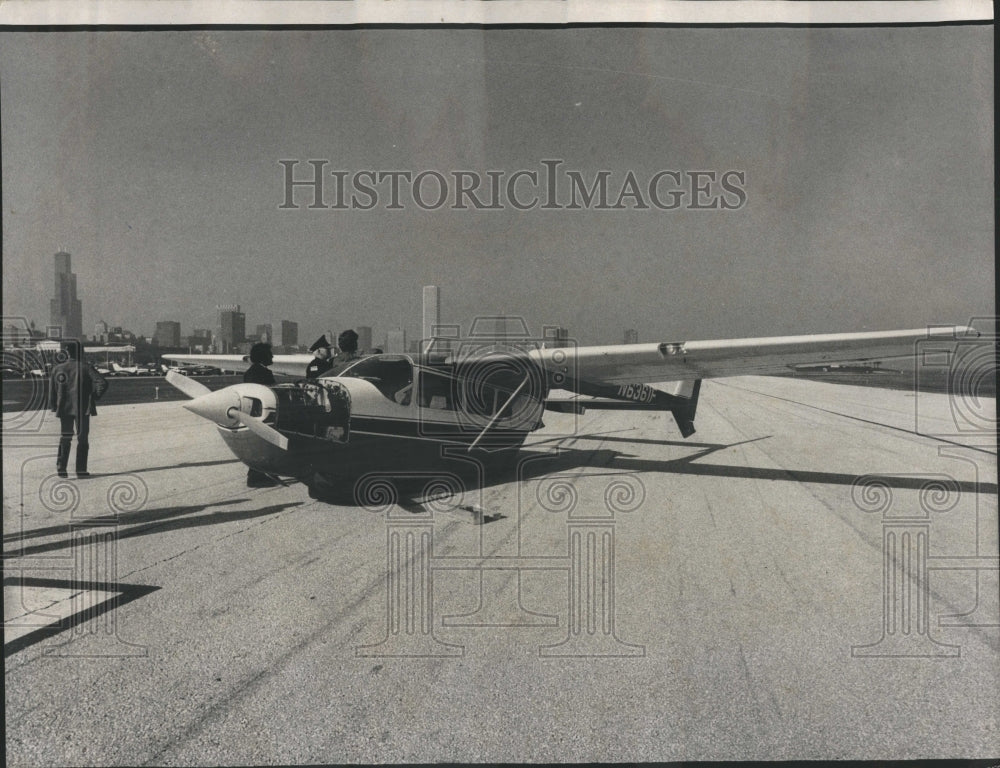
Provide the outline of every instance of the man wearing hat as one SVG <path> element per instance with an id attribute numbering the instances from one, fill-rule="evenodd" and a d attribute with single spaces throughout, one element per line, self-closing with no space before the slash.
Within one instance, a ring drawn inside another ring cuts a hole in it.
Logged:
<path id="1" fill-rule="evenodd" d="M 310 351 L 314 353 L 314 359 L 307 364 L 306 373 L 306 379 L 313 379 L 318 377 L 325 373 L 332 367 L 333 363 L 331 359 L 331 346 L 327 339 L 326 333 L 324 334 L 310 347 Z"/>

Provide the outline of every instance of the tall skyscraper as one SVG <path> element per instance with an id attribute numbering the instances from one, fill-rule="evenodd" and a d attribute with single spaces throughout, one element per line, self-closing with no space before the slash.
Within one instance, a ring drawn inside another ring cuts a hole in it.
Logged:
<path id="1" fill-rule="evenodd" d="M 246 341 L 245 313 L 241 312 L 239 303 L 233 305 L 219 305 L 217 308 L 219 312 L 219 321 L 218 344 L 222 353 L 232 353 L 237 351 L 238 346 Z"/>
<path id="2" fill-rule="evenodd" d="M 273 338 L 272 325 L 273 324 L 267 323 L 265 324 L 258 324 L 256 327 L 256 336 L 258 341 L 274 344 Z"/>
<path id="3" fill-rule="evenodd" d="M 422 324 L 421 331 L 423 340 L 426 345 L 434 336 L 434 327 L 440 325 L 440 291 L 438 286 L 423 286 Z"/>
<path id="4" fill-rule="evenodd" d="M 372 328 L 368 326 L 359 326 L 354 329 L 358 335 L 358 347 L 359 351 L 368 352 L 372 349 Z"/>
<path id="5" fill-rule="evenodd" d="M 61 251 L 55 254 L 55 290 L 54 297 L 50 303 L 51 326 L 58 327 L 63 338 L 83 339 L 82 325 L 82 302 L 77 297 L 77 289 L 76 276 L 71 270 L 71 255 Z"/>
<path id="6" fill-rule="evenodd" d="M 167 347 L 179 347 L 181 344 L 180 323 L 176 321 L 158 321 L 156 324 L 156 330 L 154 336 L 154 341 L 158 346 Z"/>
<path id="7" fill-rule="evenodd" d="M 299 342 L 299 326 L 297 322 L 291 321 L 282 321 L 282 331 L 284 344 L 290 346 L 298 346 Z"/>

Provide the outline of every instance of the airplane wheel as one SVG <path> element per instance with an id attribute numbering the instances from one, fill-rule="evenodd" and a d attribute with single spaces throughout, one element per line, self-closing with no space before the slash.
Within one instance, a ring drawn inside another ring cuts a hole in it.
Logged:
<path id="1" fill-rule="evenodd" d="M 345 485 L 341 483 L 333 483 L 329 480 L 319 473 L 314 473 L 311 478 L 307 481 L 308 494 L 310 498 L 332 504 L 340 503 L 344 503 L 349 494 L 345 490 Z"/>

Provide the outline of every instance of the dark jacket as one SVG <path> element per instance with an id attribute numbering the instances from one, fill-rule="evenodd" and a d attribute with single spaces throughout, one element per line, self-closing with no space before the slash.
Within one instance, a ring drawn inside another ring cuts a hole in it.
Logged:
<path id="1" fill-rule="evenodd" d="M 306 378 L 310 379 L 319 377 L 328 371 L 333 367 L 333 361 L 329 359 L 315 358 L 308 363 L 306 370 Z"/>
<path id="2" fill-rule="evenodd" d="M 256 383 L 266 385 L 274 385 L 276 382 L 273 373 L 266 367 L 258 363 L 254 363 L 244 372 L 243 381 L 249 383 Z"/>
<path id="3" fill-rule="evenodd" d="M 82 414 L 96 415 L 96 401 L 103 394 L 107 387 L 107 381 L 89 365 L 83 362 L 71 359 L 53 367 L 50 378 L 50 408 L 60 417 L 78 416 Z"/>

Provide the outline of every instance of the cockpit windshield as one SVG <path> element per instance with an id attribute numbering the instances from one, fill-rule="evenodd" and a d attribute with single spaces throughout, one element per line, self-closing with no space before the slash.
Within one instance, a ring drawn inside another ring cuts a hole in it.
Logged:
<path id="1" fill-rule="evenodd" d="M 345 378 L 356 378 L 369 381 L 387 398 L 401 405 L 409 405 L 412 397 L 413 365 L 408 357 L 397 355 L 379 355 L 360 360 L 339 375 Z"/>

